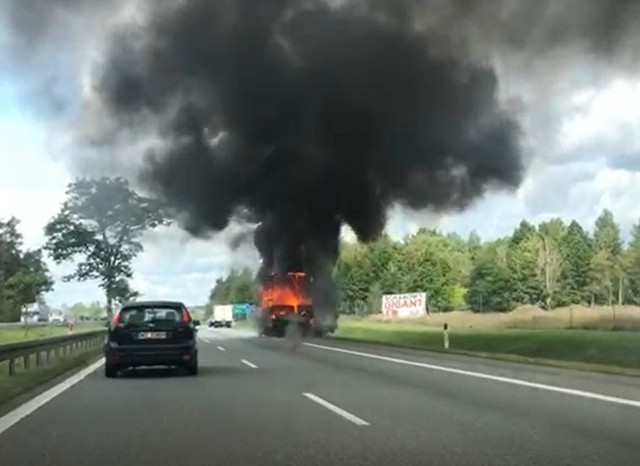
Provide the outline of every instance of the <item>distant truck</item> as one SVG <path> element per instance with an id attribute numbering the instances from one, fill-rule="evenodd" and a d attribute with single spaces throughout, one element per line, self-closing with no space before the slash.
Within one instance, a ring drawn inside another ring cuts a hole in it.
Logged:
<path id="1" fill-rule="evenodd" d="M 54 310 L 49 313 L 48 317 L 48 321 L 53 324 L 61 324 L 65 323 L 66 319 L 63 311 L 58 310 Z"/>
<path id="2" fill-rule="evenodd" d="M 212 318 L 209 323 L 209 327 L 216 327 L 214 328 L 224 327 L 231 328 L 233 324 L 233 305 L 214 305 Z"/>

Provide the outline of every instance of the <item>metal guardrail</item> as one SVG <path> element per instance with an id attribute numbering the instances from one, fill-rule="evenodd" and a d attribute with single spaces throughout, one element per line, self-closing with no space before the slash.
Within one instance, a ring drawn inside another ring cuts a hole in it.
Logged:
<path id="1" fill-rule="evenodd" d="M 9 323 L 3 322 L 1 323 L 0 324 L 0 329 L 5 328 L 24 328 L 25 326 L 34 327 L 41 327 L 49 325 L 54 325 L 49 322 L 42 322 L 32 323 L 26 324 L 22 322 L 11 322 Z"/>
<path id="2" fill-rule="evenodd" d="M 0 322 L 0 329 L 6 328 L 7 329 L 15 328 L 36 327 L 64 327 L 68 326 L 68 321 L 66 322 L 35 322 L 26 324 L 22 322 Z M 81 327 L 85 325 L 99 325 L 104 323 L 104 321 L 90 320 L 86 321 L 75 321 L 74 327 Z"/>
<path id="3" fill-rule="evenodd" d="M 58 356 L 69 355 L 72 351 L 85 350 L 101 346 L 104 342 L 106 329 L 47 338 L 37 339 L 0 345 L 0 363 L 8 361 L 9 371 L 9 375 L 14 375 L 16 370 L 15 366 L 16 360 L 23 358 L 23 368 L 28 370 L 31 366 L 31 356 L 36 355 L 35 364 L 37 368 L 43 364 L 43 354 L 44 356 L 44 362 L 47 366 L 51 361 L 51 357 L 57 352 Z"/>

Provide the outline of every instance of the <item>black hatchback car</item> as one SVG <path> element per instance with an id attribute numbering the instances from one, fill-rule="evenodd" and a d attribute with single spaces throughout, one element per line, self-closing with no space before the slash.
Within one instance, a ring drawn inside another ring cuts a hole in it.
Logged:
<path id="1" fill-rule="evenodd" d="M 193 320 L 186 306 L 182 302 L 166 301 L 141 301 L 124 304 L 116 314 L 110 324 L 104 349 L 105 357 L 105 377 L 116 377 L 119 371 L 132 367 L 149 366 L 177 366 L 186 368 L 190 375 L 197 375 L 198 371 L 197 327 L 200 321 Z"/>

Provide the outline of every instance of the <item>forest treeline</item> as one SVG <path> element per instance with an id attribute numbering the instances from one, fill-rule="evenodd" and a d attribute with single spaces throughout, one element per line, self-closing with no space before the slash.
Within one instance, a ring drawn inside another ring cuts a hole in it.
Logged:
<path id="1" fill-rule="evenodd" d="M 340 257 L 334 270 L 340 293 L 339 310 L 345 314 L 363 314 L 380 312 L 381 296 L 386 293 L 426 292 L 430 310 L 434 312 L 467 309 L 477 312 L 505 312 L 524 304 L 536 305 L 546 309 L 572 304 L 597 305 L 624 304 L 640 304 L 640 220 L 632 229 L 629 242 L 623 242 L 620 228 L 610 210 L 604 210 L 590 229 L 576 221 L 566 222 L 561 219 L 554 219 L 535 225 L 523 220 L 511 235 L 485 242 L 474 232 L 466 238 L 454 233 L 445 234 L 435 230 L 423 229 L 401 240 L 394 240 L 386 236 L 368 244 L 343 243 Z M 210 295 L 210 303 L 251 302 L 257 301 L 257 288 L 250 270 L 234 270 L 226 277 L 217 281 Z"/>

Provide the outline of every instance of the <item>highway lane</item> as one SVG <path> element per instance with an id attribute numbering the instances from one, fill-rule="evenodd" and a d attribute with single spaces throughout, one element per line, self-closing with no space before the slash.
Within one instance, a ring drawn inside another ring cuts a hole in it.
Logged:
<path id="1" fill-rule="evenodd" d="M 637 432 L 640 425 L 640 379 L 621 377 L 450 355 L 442 355 L 409 350 L 384 348 L 376 345 L 314 341 L 310 345 L 334 347 L 407 361 L 507 377 L 546 385 L 594 391 L 601 394 L 638 400 L 638 407 L 634 407 L 472 377 L 420 368 L 312 347 L 303 347 L 296 355 L 296 371 L 308 386 L 342 406 L 347 406 L 370 422 L 372 428 L 399 439 L 413 439 L 414 443 L 403 447 L 409 451 L 408 461 L 426 454 L 434 463 L 463 464 L 637 464 L 640 451 Z M 263 356 L 282 353 L 282 343 L 271 340 L 250 340 L 248 344 L 255 345 Z M 391 449 L 400 443 L 388 441 L 384 444 Z"/>
<path id="2" fill-rule="evenodd" d="M 474 372 L 640 400 L 640 383 L 634 379 L 477 359 L 315 339 L 291 353 L 289 342 L 254 337 L 248 332 L 201 329 L 201 374 L 197 377 L 182 376 L 166 370 L 139 371 L 115 380 L 106 380 L 98 370 L 2 434 L 0 438 L 0 462 L 17 466 L 71 464 L 103 465 L 238 464 L 344 465 L 371 464 L 636 464 L 640 453 L 640 408 L 421 367 L 349 353 L 332 351 L 326 347 L 382 356 L 398 360 Z"/>

